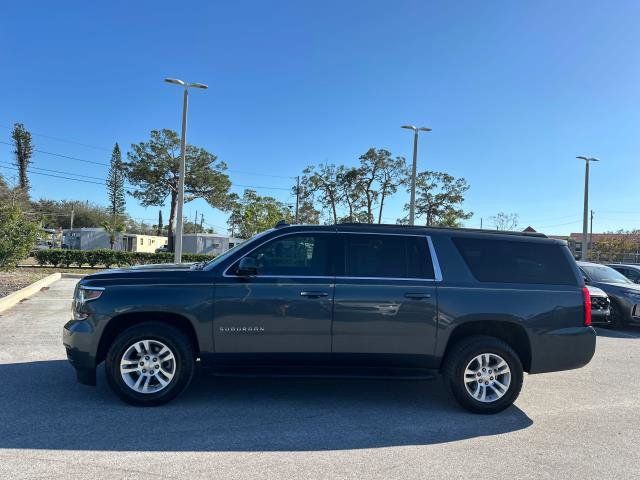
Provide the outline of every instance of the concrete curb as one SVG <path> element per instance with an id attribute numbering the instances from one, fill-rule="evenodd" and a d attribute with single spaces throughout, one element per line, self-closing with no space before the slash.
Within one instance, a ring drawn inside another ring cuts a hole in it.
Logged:
<path id="1" fill-rule="evenodd" d="M 8 295 L 4 297 L 0 298 L 0 312 L 8 309 L 14 306 L 21 301 L 31 296 L 45 287 L 50 285 L 61 278 L 63 274 L 59 273 L 54 273 L 35 282 L 30 285 Z"/>
<path id="2" fill-rule="evenodd" d="M 80 273 L 73 273 L 63 272 L 62 274 L 61 272 L 61 277 L 63 278 L 80 279 L 90 274 Z"/>

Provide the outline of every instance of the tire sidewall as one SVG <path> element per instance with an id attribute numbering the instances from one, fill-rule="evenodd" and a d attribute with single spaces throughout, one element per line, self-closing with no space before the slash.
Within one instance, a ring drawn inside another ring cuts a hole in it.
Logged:
<path id="1" fill-rule="evenodd" d="M 188 340 L 178 331 L 172 328 L 140 325 L 127 330 L 117 337 L 109 350 L 105 363 L 105 369 L 110 386 L 118 396 L 127 402 L 136 405 L 159 405 L 167 402 L 174 398 L 186 388 L 193 376 L 194 362 L 193 353 L 189 347 Z M 175 358 L 176 370 L 173 378 L 168 386 L 157 392 L 145 394 L 134 391 L 126 384 L 120 373 L 120 364 L 122 357 L 128 348 L 136 342 L 143 340 L 156 340 L 165 344 L 172 352 Z"/>
<path id="2" fill-rule="evenodd" d="M 492 339 L 471 343 L 461 350 L 454 360 L 453 364 L 449 370 L 449 376 L 448 380 L 452 393 L 461 405 L 475 413 L 498 413 L 513 404 L 520 392 L 523 380 L 523 371 L 521 361 L 512 349 L 498 341 Z M 464 373 L 468 364 L 476 357 L 484 353 L 499 355 L 507 362 L 511 373 L 511 382 L 507 391 L 501 398 L 493 402 L 487 403 L 476 400 L 467 392 L 464 380 Z"/>

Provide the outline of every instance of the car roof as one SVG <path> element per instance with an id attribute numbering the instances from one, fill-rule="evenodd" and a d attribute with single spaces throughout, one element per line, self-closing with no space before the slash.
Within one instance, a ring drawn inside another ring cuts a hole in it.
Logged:
<path id="1" fill-rule="evenodd" d="M 454 233 L 458 235 L 472 234 L 478 234 L 496 236 L 548 239 L 545 234 L 537 232 L 522 232 L 465 228 L 415 226 L 391 224 L 342 223 L 330 225 L 291 225 L 280 223 L 274 227 L 274 230 L 308 230 L 312 229 L 317 230 L 324 230 L 344 232 L 349 231 L 353 232 L 357 231 L 377 233 L 414 234 L 422 234 L 427 235 L 431 233 Z M 562 243 L 561 241 L 550 239 L 549 240 Z"/>
<path id="2" fill-rule="evenodd" d="M 609 266 L 613 268 L 617 267 L 615 266 L 622 267 L 636 269 L 640 270 L 640 265 L 638 264 L 619 264 L 615 263 L 617 264 L 607 264 L 607 266 Z"/>

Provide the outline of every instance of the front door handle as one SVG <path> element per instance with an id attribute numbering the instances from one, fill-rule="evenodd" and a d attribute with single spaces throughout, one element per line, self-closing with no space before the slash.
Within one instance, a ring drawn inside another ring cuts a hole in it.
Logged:
<path id="1" fill-rule="evenodd" d="M 303 291 L 299 293 L 301 294 L 300 295 L 304 297 L 313 298 L 327 297 L 329 295 L 327 292 L 315 291 Z"/>
<path id="2" fill-rule="evenodd" d="M 405 293 L 405 297 L 411 299 L 419 300 L 431 298 L 431 294 L 425 293 L 411 292 L 407 292 L 409 293 Z"/>

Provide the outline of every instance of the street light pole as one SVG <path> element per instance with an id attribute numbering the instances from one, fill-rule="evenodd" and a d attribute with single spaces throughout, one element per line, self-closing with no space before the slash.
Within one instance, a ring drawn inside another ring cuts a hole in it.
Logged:
<path id="1" fill-rule="evenodd" d="M 594 157 L 578 156 L 575 158 L 585 161 L 585 172 L 584 195 L 583 225 L 582 239 L 581 258 L 583 260 L 587 260 L 588 248 L 588 221 L 589 203 L 588 199 L 589 193 L 589 180 L 590 162 L 595 161 L 599 161 L 599 159 Z"/>
<path id="2" fill-rule="evenodd" d="M 203 89 L 208 89 L 207 85 L 196 83 L 187 83 L 179 79 L 165 78 L 166 82 L 178 85 L 184 87 L 183 100 L 182 129 L 181 136 L 181 156 L 179 168 L 179 177 L 177 201 L 175 216 L 176 227 L 174 233 L 174 263 L 181 263 L 182 255 L 182 246 L 183 224 L 184 189 L 186 170 L 186 136 L 188 103 L 188 89 L 191 87 Z"/>
<path id="3" fill-rule="evenodd" d="M 427 132 L 432 130 L 430 128 L 424 127 L 417 127 L 409 125 L 403 125 L 401 128 L 413 130 L 414 134 L 413 153 L 412 171 L 410 189 L 410 202 L 409 225 L 415 225 L 415 195 L 416 187 L 417 165 L 418 132 L 423 131 Z"/>

